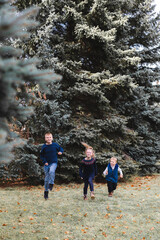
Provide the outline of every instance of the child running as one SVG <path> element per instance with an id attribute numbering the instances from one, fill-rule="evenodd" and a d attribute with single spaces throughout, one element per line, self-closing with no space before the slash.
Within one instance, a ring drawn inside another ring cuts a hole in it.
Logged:
<path id="1" fill-rule="evenodd" d="M 117 163 L 117 159 L 116 157 L 112 157 L 110 160 L 110 162 L 107 167 L 104 171 L 103 174 L 106 178 L 108 187 L 108 194 L 109 192 L 108 196 L 111 197 L 113 196 L 113 193 L 117 186 L 118 178 L 118 172 L 120 172 L 120 178 L 123 178 L 123 174 L 121 169 L 118 165 Z"/>
<path id="2" fill-rule="evenodd" d="M 52 191 L 54 183 L 55 175 L 55 173 L 57 166 L 58 161 L 57 154 L 60 155 L 63 153 L 63 148 L 61 147 L 56 143 L 52 142 L 53 141 L 53 137 L 51 133 L 46 133 L 45 135 L 45 139 L 46 143 L 43 145 L 41 150 L 40 157 L 41 158 L 44 165 L 44 170 L 45 176 L 44 185 L 45 189 L 44 193 L 44 197 L 47 201 L 48 197 L 48 190 Z"/>
<path id="3" fill-rule="evenodd" d="M 84 200 L 87 200 L 87 196 L 88 184 L 90 187 L 90 193 L 91 199 L 95 199 L 94 190 L 93 180 L 96 175 L 97 175 L 97 171 L 96 162 L 95 156 L 93 148 L 85 143 L 82 142 L 82 143 L 86 148 L 85 152 L 86 156 L 82 161 L 80 166 L 79 173 L 82 180 L 83 178 L 84 183 L 84 187 L 83 191 L 84 195 Z"/>

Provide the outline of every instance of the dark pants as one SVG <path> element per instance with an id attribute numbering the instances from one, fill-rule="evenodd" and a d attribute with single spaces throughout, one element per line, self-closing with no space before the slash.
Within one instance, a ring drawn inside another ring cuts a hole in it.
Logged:
<path id="1" fill-rule="evenodd" d="M 87 195 L 88 184 L 90 187 L 90 191 L 94 191 L 93 180 L 93 176 L 91 176 L 89 177 L 84 179 L 84 195 Z"/>
<path id="2" fill-rule="evenodd" d="M 113 192 L 116 188 L 117 187 L 117 183 L 114 183 L 110 181 L 107 181 L 108 191 L 109 193 Z"/>

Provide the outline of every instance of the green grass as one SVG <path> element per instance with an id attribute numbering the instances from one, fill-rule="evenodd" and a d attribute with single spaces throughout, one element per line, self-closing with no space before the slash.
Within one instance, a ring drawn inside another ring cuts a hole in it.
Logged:
<path id="1" fill-rule="evenodd" d="M 119 183 L 113 197 L 109 198 L 107 194 L 107 188 L 106 184 L 95 184 L 95 192 L 96 198 L 93 200 L 84 201 L 82 197 L 83 184 L 78 185 L 74 184 L 66 185 L 56 185 L 53 191 L 49 195 L 49 200 L 45 201 L 43 197 L 43 187 L 12 187 L 0 188 L 0 239 L 25 240 L 41 240 L 45 239 L 54 240 L 74 239 L 79 240 L 101 240 L 105 239 L 112 240 L 136 240 L 147 239 L 158 240 L 160 236 L 160 176 L 150 177 L 134 178 L 132 182 L 124 183 Z"/>

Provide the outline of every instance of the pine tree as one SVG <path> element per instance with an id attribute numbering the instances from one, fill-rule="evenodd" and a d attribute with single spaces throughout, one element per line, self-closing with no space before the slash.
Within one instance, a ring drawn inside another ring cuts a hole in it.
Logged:
<path id="1" fill-rule="evenodd" d="M 128 175 L 140 170 L 142 165 L 148 167 L 147 152 L 151 150 L 152 154 L 150 156 L 154 169 L 150 167 L 150 172 L 154 172 L 157 160 L 158 152 L 157 144 L 158 140 L 156 136 L 157 127 L 150 126 L 144 130 L 149 132 L 142 135 L 144 119 L 146 127 L 149 121 L 145 114 L 149 114 L 151 118 L 158 122 L 158 115 L 157 106 L 153 106 L 158 100 L 158 91 L 154 90 L 149 81 L 152 76 L 154 82 L 157 78 L 156 68 L 153 72 L 149 66 L 159 60 L 159 54 L 153 55 L 156 51 L 159 38 L 159 16 L 155 17 L 151 5 L 151 1 L 138 0 L 132 1 L 91 0 L 87 1 L 55 0 L 54 2 L 50 1 L 44 1 L 39 5 L 41 9 L 38 19 L 40 19 L 41 25 L 28 41 L 24 43 L 16 42 L 17 47 L 19 43 L 28 55 L 36 55 L 42 57 L 42 68 L 53 67 L 57 73 L 60 73 L 63 77 L 60 88 L 61 96 L 53 98 L 63 107 L 63 101 L 67 102 L 67 111 L 71 114 L 64 127 L 59 126 L 55 129 L 51 127 L 51 130 L 55 136 L 56 140 L 63 143 L 65 150 L 65 156 L 61 161 L 59 172 L 59 177 L 64 180 L 73 180 L 77 179 L 79 159 L 83 156 L 82 151 L 81 141 L 87 142 L 96 150 L 99 172 L 101 172 L 109 158 L 114 155 L 118 157 L 119 163 L 124 165 L 124 172 Z M 152 144 L 156 143 L 156 147 L 149 150 L 149 141 L 152 141 L 151 132 L 155 139 Z M 51 100 L 54 96 L 48 95 L 46 99 Z M 139 149 L 143 144 L 143 150 Z M 46 120 L 51 118 L 47 115 Z"/>
<path id="2" fill-rule="evenodd" d="M 137 56 L 141 59 L 140 63 L 136 67 L 130 69 L 131 75 L 139 86 L 134 91 L 134 97 L 127 99 L 123 99 L 120 106 L 118 101 L 116 102 L 122 115 L 129 116 L 128 126 L 136 130 L 142 139 L 141 141 L 127 149 L 132 157 L 141 163 L 141 172 L 144 174 L 159 172 L 160 168 L 159 165 L 159 155 L 160 149 L 159 145 L 160 137 L 160 117 L 159 113 L 160 91 L 160 86 L 156 83 L 160 76 L 160 70 L 158 64 L 160 60 L 160 14 L 156 14 L 154 11 L 153 1 L 150 0 L 146 1 L 135 1 L 131 9 L 126 9 L 130 14 L 128 20 L 130 24 L 126 35 L 129 38 L 126 40 L 131 48 L 136 47 L 137 51 L 136 52 Z"/>
<path id="3" fill-rule="evenodd" d="M 40 60 L 38 58 L 28 59 L 22 57 L 23 53 L 21 49 L 15 49 L 14 47 L 7 45 L 10 41 L 17 38 L 24 40 L 30 36 L 29 30 L 32 28 L 37 26 L 39 24 L 34 20 L 34 16 L 38 13 L 38 8 L 34 7 L 27 9 L 20 13 L 18 13 L 15 7 L 10 4 L 10 1 L 4 0 L 0 0 L 0 14 L 1 18 L 0 27 L 0 74 L 1 79 L 0 84 L 0 161 L 5 162 L 9 160 L 14 156 L 11 153 L 12 147 L 20 143 L 14 141 L 17 136 L 13 130 L 16 122 L 24 122 L 31 114 L 33 110 L 30 106 L 30 101 L 34 101 L 34 96 L 32 96 L 32 89 L 36 87 L 43 91 L 47 92 L 47 84 L 54 81 L 60 77 L 52 72 L 54 71 L 46 70 L 39 70 L 36 66 L 40 65 Z"/>

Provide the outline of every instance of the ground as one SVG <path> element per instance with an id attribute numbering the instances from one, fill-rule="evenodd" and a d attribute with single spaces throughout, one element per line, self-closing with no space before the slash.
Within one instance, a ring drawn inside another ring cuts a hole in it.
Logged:
<path id="1" fill-rule="evenodd" d="M 84 201 L 82 196 L 83 184 L 55 185 L 54 190 L 49 193 L 49 199 L 44 201 L 43 194 L 43 186 L 33 187 L 0 187 L 0 239 L 10 240 L 41 240 L 45 239 L 54 240 L 101 240 L 105 239 L 112 240 L 151 240 L 158 240 L 160 235 L 160 175 L 157 176 L 135 177 L 129 182 L 123 182 L 119 183 L 113 197 L 109 198 L 107 194 L 107 188 L 106 184 L 95 184 L 95 200 L 91 200 L 89 196 L 88 201 Z"/>

